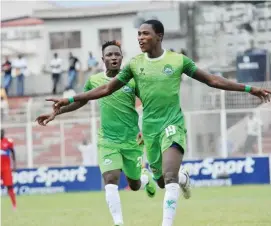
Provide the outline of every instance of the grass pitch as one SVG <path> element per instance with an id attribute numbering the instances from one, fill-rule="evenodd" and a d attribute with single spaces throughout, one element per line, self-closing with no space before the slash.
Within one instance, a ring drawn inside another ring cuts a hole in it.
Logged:
<path id="1" fill-rule="evenodd" d="M 177 226 L 271 226 L 271 186 L 240 186 L 238 187 L 224 187 L 202 188 L 193 189 L 192 197 L 189 201 L 181 198 L 178 204 L 177 214 L 174 225 Z M 39 196 L 25 196 L 17 197 L 18 208 L 16 212 L 12 212 L 9 197 L 2 197 L 1 209 L 2 215 L 1 220 L 3 226 L 112 226 L 113 222 L 107 208 L 103 192 L 94 192 L 90 193 L 81 193 L 59 194 Z M 122 191 L 121 196 L 125 226 L 161 226 L 162 216 L 162 206 L 164 191 L 159 189 L 157 196 L 152 199 L 148 198 L 144 191 L 135 192 L 129 191 Z"/>

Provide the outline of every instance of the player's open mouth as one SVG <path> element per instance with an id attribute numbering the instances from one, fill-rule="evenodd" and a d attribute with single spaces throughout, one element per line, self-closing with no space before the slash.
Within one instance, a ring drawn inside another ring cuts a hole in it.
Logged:
<path id="1" fill-rule="evenodd" d="M 144 46 L 144 43 L 143 42 L 139 42 L 140 49 L 141 48 L 145 47 Z"/>
<path id="2" fill-rule="evenodd" d="M 118 63 L 117 62 L 113 62 L 111 65 L 114 67 L 118 66 Z"/>

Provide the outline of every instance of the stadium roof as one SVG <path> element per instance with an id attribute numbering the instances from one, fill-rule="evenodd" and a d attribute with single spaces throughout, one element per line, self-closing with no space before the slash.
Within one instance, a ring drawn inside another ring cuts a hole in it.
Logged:
<path id="1" fill-rule="evenodd" d="M 116 15 L 135 14 L 144 11 L 161 10 L 165 10 L 174 8 L 178 7 L 178 2 L 172 2 L 168 1 L 164 2 L 148 2 L 144 1 L 140 2 L 136 2 L 122 3 L 99 6 L 96 6 L 80 8 L 56 8 L 40 10 L 35 10 L 32 16 L 46 20 L 47 19 L 59 19 L 64 18 L 62 19 L 75 18 L 95 17 L 108 16 Z"/>
<path id="2" fill-rule="evenodd" d="M 54 2 L 50 1 L 25 1 L 27 0 L 14 1 L 8 0 L 10 1 L 5 0 L 7 1 L 1 1 L 1 21 L 9 19 L 14 19 L 22 17 L 27 17 L 25 16 L 31 17 L 34 10 L 38 10 L 54 8 L 60 8 Z"/>
<path id="3" fill-rule="evenodd" d="M 29 17 L 20 17 L 22 18 L 17 18 L 1 21 L 1 25 L 2 29 L 3 27 L 7 27 L 24 26 L 29 26 L 43 24 L 43 21 L 40 19 Z"/>

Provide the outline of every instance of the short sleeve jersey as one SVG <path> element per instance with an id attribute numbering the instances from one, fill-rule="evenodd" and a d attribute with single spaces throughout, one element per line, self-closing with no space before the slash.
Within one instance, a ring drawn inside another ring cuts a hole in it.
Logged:
<path id="1" fill-rule="evenodd" d="M 191 77 L 192 77 L 197 68 L 192 60 L 181 54 L 165 50 L 163 54 L 158 58 L 151 59 L 144 53 L 137 56 L 132 59 L 117 76 L 119 80 L 125 83 L 129 82 L 133 78 L 135 81 L 138 95 L 142 102 L 143 106 L 143 129 L 144 135 L 154 136 L 163 130 L 168 126 L 178 124 L 184 126 L 184 120 L 183 115 L 180 109 L 180 99 L 179 95 L 180 89 L 181 77 L 183 73 Z"/>
<path id="2" fill-rule="evenodd" d="M 102 98 L 98 100 L 100 109 L 101 123 L 101 127 L 99 133 L 99 140 L 104 139 L 108 141 L 112 141 L 115 143 L 120 143 L 130 141 L 135 141 L 137 135 L 139 131 L 138 120 L 138 114 L 135 108 L 136 95 L 135 94 L 135 82 L 132 80 L 119 90 L 115 92 L 109 96 Z M 103 85 L 107 84 L 112 78 L 107 77 L 104 72 L 95 75 L 91 75 L 85 84 L 84 90 L 85 92 Z"/>

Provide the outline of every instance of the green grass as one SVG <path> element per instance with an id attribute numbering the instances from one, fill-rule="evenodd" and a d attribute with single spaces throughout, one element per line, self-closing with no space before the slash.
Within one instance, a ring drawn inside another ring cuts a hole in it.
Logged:
<path id="1" fill-rule="evenodd" d="M 242 186 L 238 187 L 200 188 L 193 190 L 193 197 L 189 200 L 180 199 L 178 206 L 175 226 L 271 226 L 271 186 Z M 60 194 L 41 196 L 24 196 L 18 197 L 18 209 L 15 213 L 11 209 L 10 200 L 6 197 L 2 197 L 2 226 L 113 226 L 105 201 L 104 193 L 99 192 L 97 193 L 82 193 Z M 160 190 L 154 199 L 148 198 L 144 191 L 137 192 L 127 191 L 121 192 L 121 198 L 122 202 L 125 226 L 161 226 L 162 214 L 162 204 L 164 191 Z"/>

